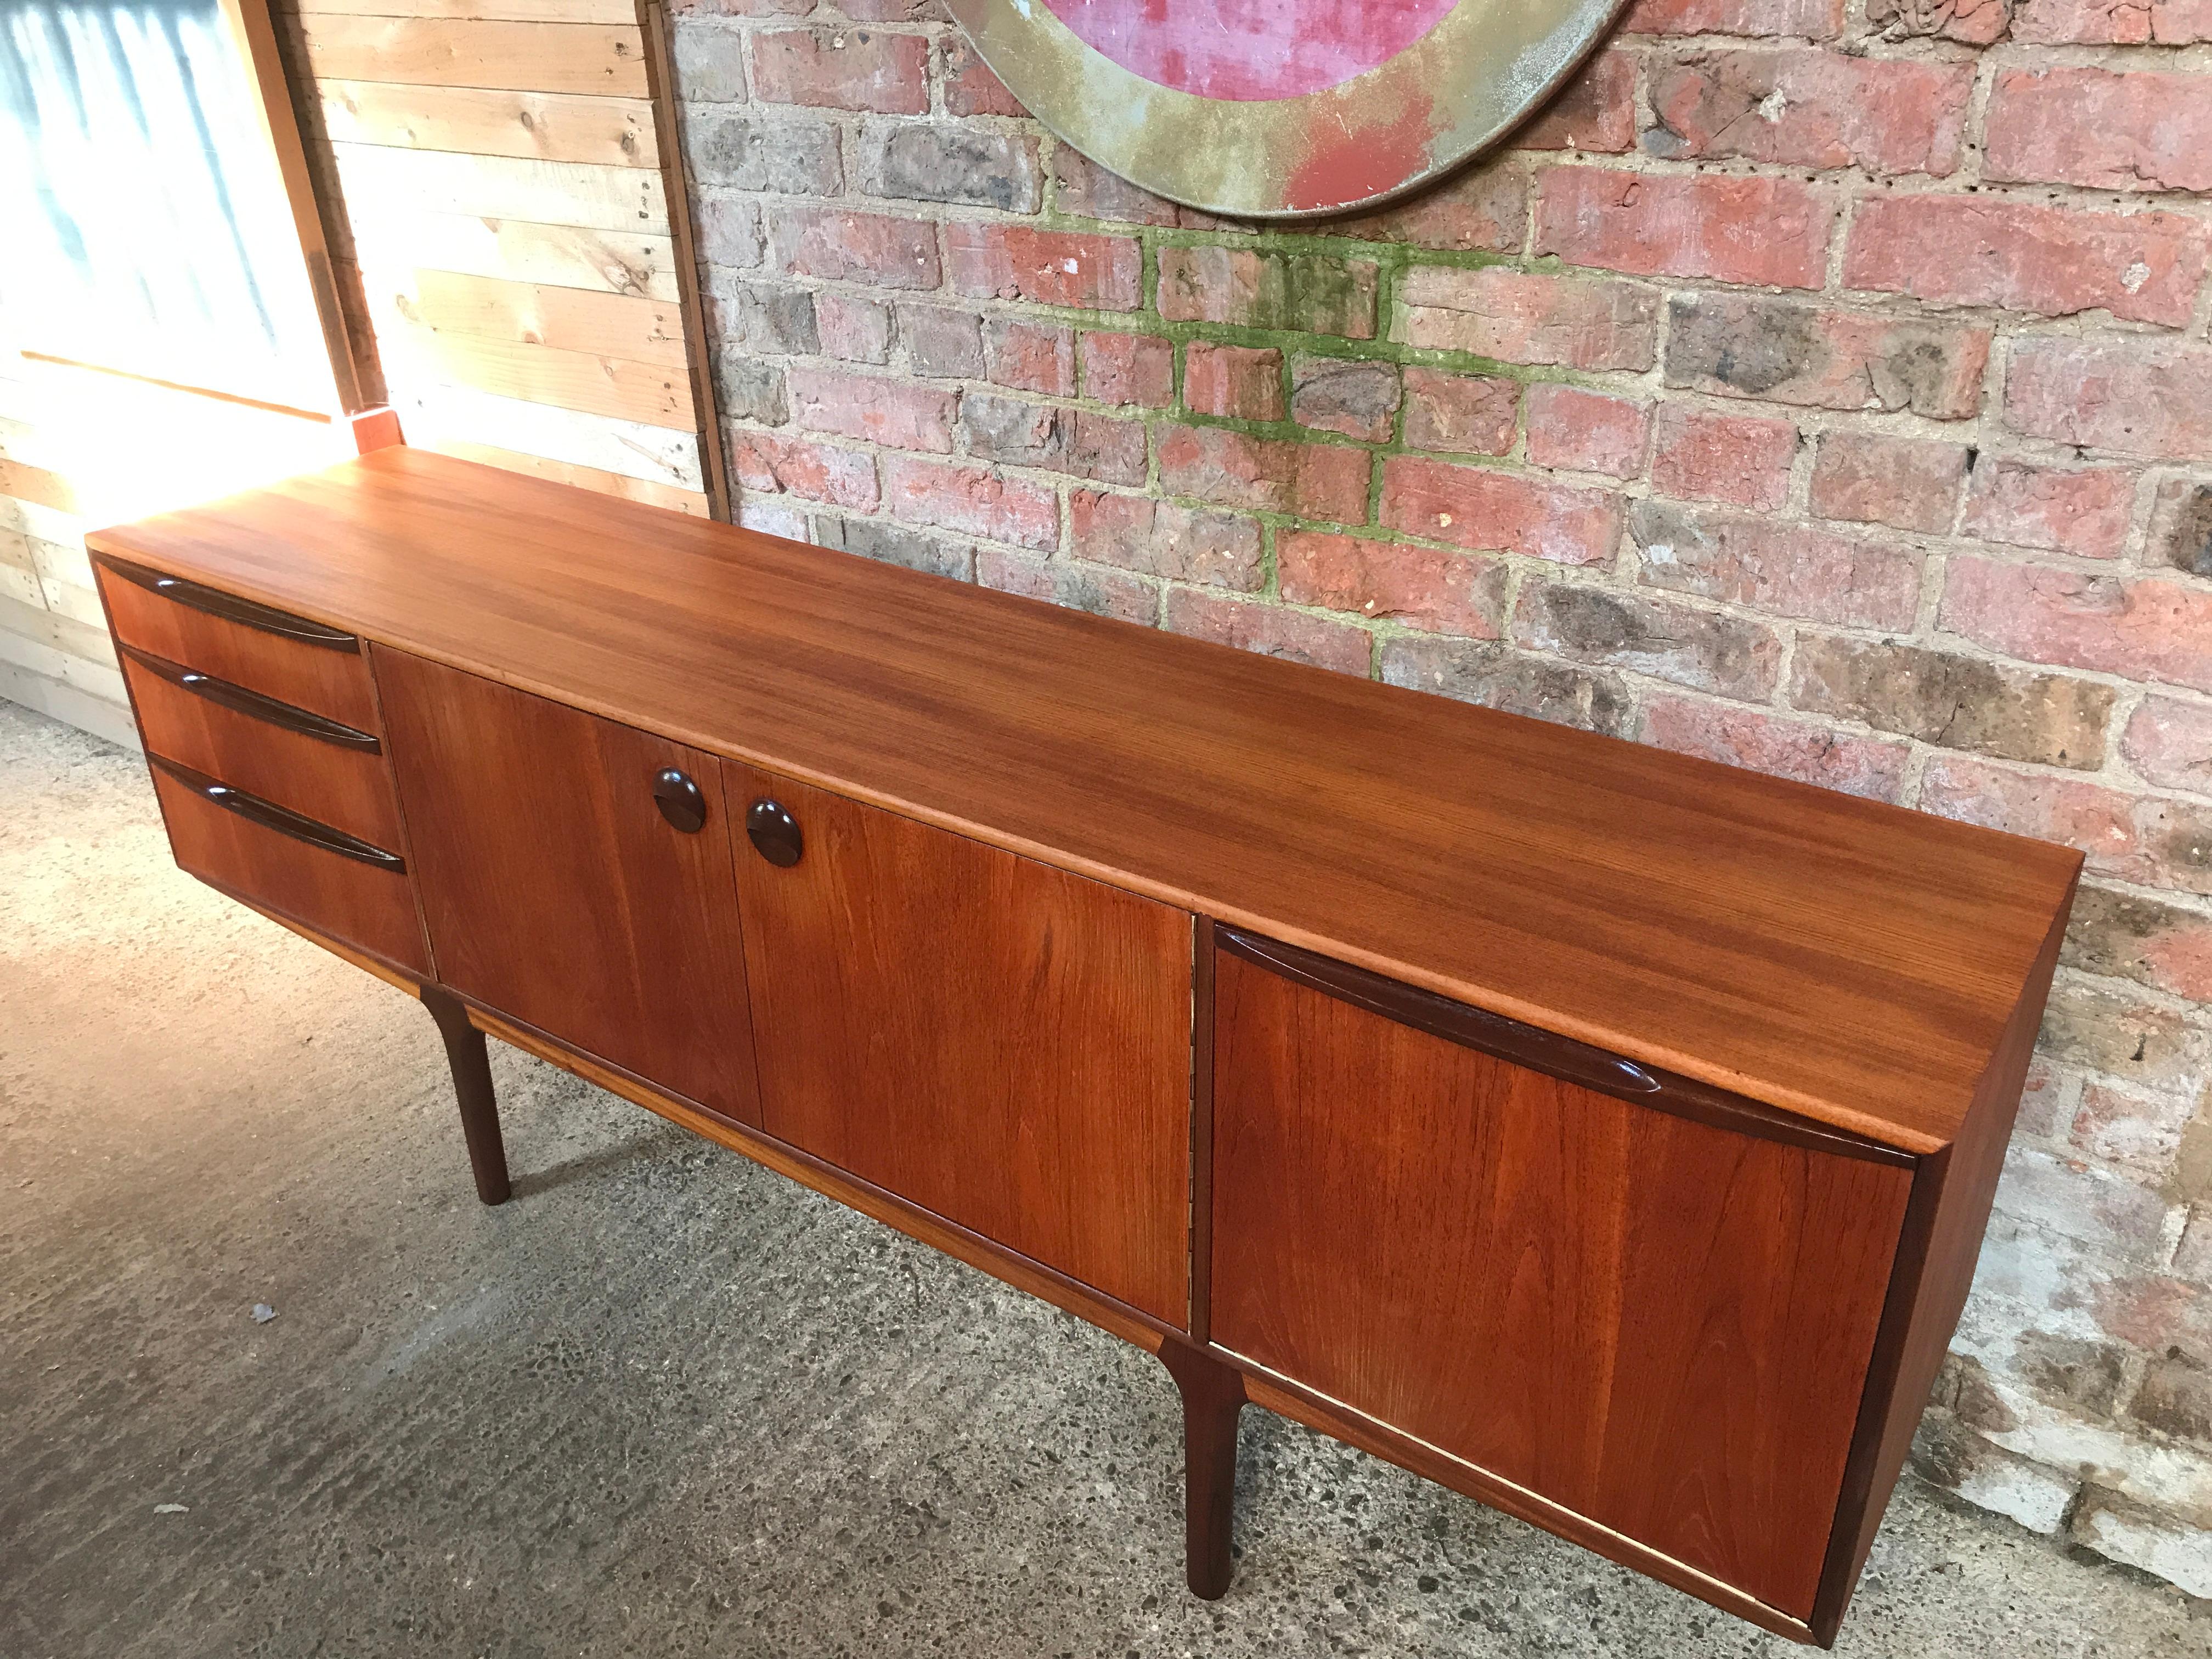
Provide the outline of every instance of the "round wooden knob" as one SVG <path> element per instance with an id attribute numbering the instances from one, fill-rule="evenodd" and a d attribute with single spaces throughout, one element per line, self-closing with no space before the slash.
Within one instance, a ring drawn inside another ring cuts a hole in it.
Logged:
<path id="1" fill-rule="evenodd" d="M 691 778 L 678 769 L 670 768 L 660 770 L 653 778 L 653 791 L 656 806 L 665 821 L 678 831 L 689 834 L 700 832 L 706 818 L 706 802 L 700 788 Z"/>
<path id="2" fill-rule="evenodd" d="M 746 835 L 757 853 L 775 866 L 788 868 L 800 861 L 804 848 L 804 837 L 798 822 L 787 809 L 770 798 L 753 801 L 746 815 Z"/>

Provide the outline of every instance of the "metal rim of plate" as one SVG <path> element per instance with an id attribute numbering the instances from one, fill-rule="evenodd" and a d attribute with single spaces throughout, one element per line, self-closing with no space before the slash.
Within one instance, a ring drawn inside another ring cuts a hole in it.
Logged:
<path id="1" fill-rule="evenodd" d="M 1515 128 L 1579 66 L 1605 36 L 1626 0 L 1462 0 L 1419 40 L 1389 60 L 1323 90 L 1273 100 L 1213 99 L 1155 83 L 1081 40 L 1043 0 L 949 0 L 950 9 L 985 63 L 1048 130 L 1097 163 L 1155 195 L 1222 218 L 1283 222 L 1317 220 L 1387 204 L 1420 189 L 1471 161 Z"/>

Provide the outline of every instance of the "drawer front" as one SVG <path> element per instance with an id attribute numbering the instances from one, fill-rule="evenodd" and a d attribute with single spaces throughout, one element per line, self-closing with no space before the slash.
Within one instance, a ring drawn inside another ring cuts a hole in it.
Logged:
<path id="1" fill-rule="evenodd" d="M 250 795 L 242 797 L 201 773 L 156 758 L 152 772 L 176 860 L 183 869 L 337 940 L 371 951 L 414 972 L 428 975 L 428 963 L 410 883 L 400 859 Z"/>
<path id="2" fill-rule="evenodd" d="M 1811 1614 L 1912 1177 L 1910 1168 L 1776 1139 L 1620 1098 L 1621 1062 L 1593 1089 L 1510 1062 L 1224 951 L 1217 956 L 1214 1081 L 1212 1337 L 1220 1345 L 1794 1615 Z"/>
<path id="3" fill-rule="evenodd" d="M 118 642 L 369 733 L 379 730 L 367 658 L 356 637 L 120 560 L 101 558 L 97 574 Z"/>
<path id="4" fill-rule="evenodd" d="M 119 653 L 149 752 L 185 765 L 383 848 L 402 848 L 398 810 L 379 738 L 125 645 Z"/>

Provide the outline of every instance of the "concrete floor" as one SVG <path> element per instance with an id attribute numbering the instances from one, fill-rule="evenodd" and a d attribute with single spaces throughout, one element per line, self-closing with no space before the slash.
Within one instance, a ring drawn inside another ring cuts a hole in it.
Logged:
<path id="1" fill-rule="evenodd" d="M 476 1204 L 433 1025 L 412 1002 L 182 877 L 170 865 L 142 765 L 96 740 L 0 702 L 0 1656 L 258 1655 L 1046 1656 L 1747 1656 L 1798 1651 L 1534 1530 L 1256 1410 L 1245 1419 L 1237 1585 L 1211 1607 L 1181 1589 L 1178 1422 L 1170 1381 L 1150 1358 L 536 1061 L 494 1044 L 517 1199 L 497 1211 Z M 2173 1592 L 1906 1486 L 1897 1496 L 1837 1651 L 1863 1659 L 2199 1655 L 2212 1651 L 2212 1619 Z"/>

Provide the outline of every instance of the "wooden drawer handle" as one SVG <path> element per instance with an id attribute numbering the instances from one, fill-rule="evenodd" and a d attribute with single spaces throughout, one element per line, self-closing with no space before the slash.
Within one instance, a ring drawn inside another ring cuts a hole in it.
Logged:
<path id="1" fill-rule="evenodd" d="M 222 783 L 196 770 L 158 756 L 149 756 L 152 764 L 204 799 L 257 824 L 321 849 L 394 872 L 404 872 L 406 867 L 403 858 L 293 811 Z"/>
<path id="2" fill-rule="evenodd" d="M 100 562 L 115 574 L 165 598 L 234 623 L 324 648 L 348 653 L 359 653 L 359 637 L 206 586 L 108 556 Z"/>
<path id="3" fill-rule="evenodd" d="M 687 775 L 677 768 L 666 768 L 654 775 L 653 793 L 657 808 L 664 819 L 678 830 L 690 835 L 700 832 L 706 820 L 706 802 L 698 785 Z"/>
<path id="4" fill-rule="evenodd" d="M 787 869 L 800 862 L 804 851 L 804 835 L 797 821 L 787 809 L 770 798 L 755 800 L 747 811 L 746 834 L 757 852 L 771 864 Z"/>
<path id="5" fill-rule="evenodd" d="M 150 672 L 203 699 L 288 730 L 340 746 L 371 753 L 381 752 L 380 740 L 374 735 L 228 682 L 189 669 L 128 644 L 119 646 L 122 653 Z"/>

